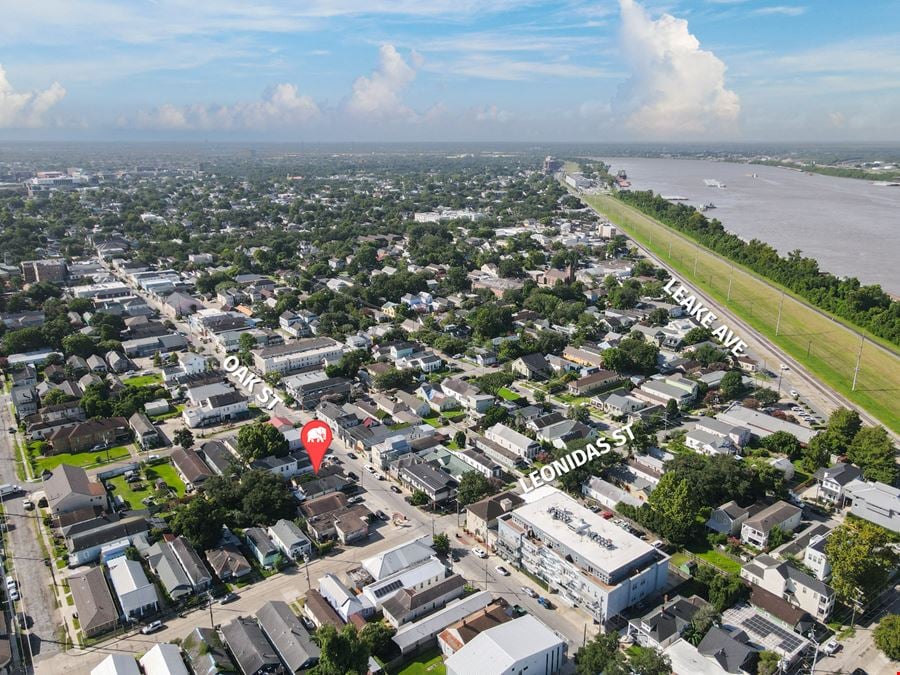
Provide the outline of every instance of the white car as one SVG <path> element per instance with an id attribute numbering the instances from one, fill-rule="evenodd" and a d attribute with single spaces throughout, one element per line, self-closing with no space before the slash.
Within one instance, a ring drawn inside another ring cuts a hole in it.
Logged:
<path id="1" fill-rule="evenodd" d="M 6 580 L 6 585 L 9 589 L 13 588 L 17 586 L 17 583 L 15 579 L 11 576 L 7 576 L 5 582 Z"/>
<path id="2" fill-rule="evenodd" d="M 162 621 L 156 620 L 141 628 L 140 632 L 145 635 L 153 633 L 163 628 Z"/>
<path id="3" fill-rule="evenodd" d="M 522 591 L 527 595 L 532 598 L 536 598 L 537 594 L 534 590 L 529 587 L 522 587 Z"/>
<path id="4" fill-rule="evenodd" d="M 791 397 L 795 398 L 795 399 L 799 397 L 799 393 L 795 390 L 791 389 L 789 393 Z"/>
<path id="5" fill-rule="evenodd" d="M 364 469 L 371 474 L 375 474 L 376 470 L 374 466 L 370 464 L 365 464 Z"/>
<path id="6" fill-rule="evenodd" d="M 472 549 L 472 553 L 477 557 L 483 559 L 488 557 L 487 553 L 481 546 L 477 546 Z"/>
<path id="7" fill-rule="evenodd" d="M 823 651 L 826 655 L 831 656 L 835 654 L 839 650 L 841 646 L 839 642 L 834 639 L 832 639 L 823 645 Z"/>
<path id="8" fill-rule="evenodd" d="M 495 567 L 495 571 L 502 576 L 506 577 L 510 575 L 510 573 L 506 568 L 501 565 L 499 565 Z"/>

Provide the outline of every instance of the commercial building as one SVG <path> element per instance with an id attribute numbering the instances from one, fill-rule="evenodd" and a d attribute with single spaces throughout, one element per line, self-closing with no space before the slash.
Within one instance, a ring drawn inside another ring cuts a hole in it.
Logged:
<path id="1" fill-rule="evenodd" d="M 328 337 L 317 337 L 292 342 L 255 351 L 253 355 L 255 369 L 263 375 L 274 372 L 284 375 L 290 373 L 313 367 L 321 367 L 329 363 L 340 359 L 344 349 L 342 344 Z"/>
<path id="2" fill-rule="evenodd" d="M 448 658 L 445 663 L 447 675 L 469 675 L 474 672 L 483 675 L 501 675 L 526 672 L 530 675 L 551 675 L 560 672 L 566 660 L 567 642 L 531 614 L 519 618 L 485 630 Z"/>
<path id="3" fill-rule="evenodd" d="M 668 556 L 583 506 L 571 497 L 549 485 L 530 492 L 527 503 L 509 513 L 499 517 L 496 550 L 504 559 L 545 581 L 558 595 L 559 601 L 581 608 L 597 621 L 604 623 L 628 608 L 662 591 L 668 577 Z"/>

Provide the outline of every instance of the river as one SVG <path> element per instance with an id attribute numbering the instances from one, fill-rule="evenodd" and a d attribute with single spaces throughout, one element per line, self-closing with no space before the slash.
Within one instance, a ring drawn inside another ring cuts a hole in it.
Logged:
<path id="1" fill-rule="evenodd" d="M 686 197 L 687 203 L 698 207 L 711 201 L 717 208 L 707 211 L 707 216 L 719 219 L 728 230 L 747 240 L 755 238 L 772 245 L 782 254 L 799 248 L 805 256 L 818 260 L 821 269 L 839 276 L 856 276 L 863 284 L 880 284 L 886 292 L 900 296 L 900 187 L 877 186 L 868 181 L 811 174 L 775 167 L 704 160 L 614 157 L 601 159 L 612 165 L 612 172 L 625 169 L 633 189 L 651 189 L 659 194 Z M 705 186 L 704 179 L 712 179 L 725 184 L 725 189 Z"/>

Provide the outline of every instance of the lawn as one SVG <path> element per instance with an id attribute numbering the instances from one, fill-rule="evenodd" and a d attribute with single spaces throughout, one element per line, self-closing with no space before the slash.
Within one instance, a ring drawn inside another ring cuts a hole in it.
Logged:
<path id="1" fill-rule="evenodd" d="M 117 446 L 109 449 L 108 454 L 106 450 L 80 452 L 82 453 L 62 453 L 44 457 L 38 457 L 32 460 L 32 465 L 35 475 L 39 475 L 45 470 L 51 471 L 61 464 L 67 464 L 82 467 L 86 467 L 105 464 L 129 457 L 129 449 L 124 446 Z"/>
<path id="2" fill-rule="evenodd" d="M 610 196 L 592 195 L 583 198 L 588 204 L 607 217 L 671 268 L 691 286 L 697 288 L 731 311 L 803 365 L 812 373 L 895 431 L 900 431 L 900 398 L 894 394 L 900 387 L 900 360 L 894 348 L 883 341 L 818 310 L 778 286 L 700 246 L 687 237 Z M 852 390 L 857 357 L 862 347 L 856 389 Z M 763 363 L 767 370 L 777 370 L 778 363 Z M 783 298 L 781 318 L 777 337 L 775 331 Z M 741 326 L 734 326 L 737 333 L 741 332 Z"/>
<path id="3" fill-rule="evenodd" d="M 175 417 L 180 415 L 185 407 L 184 404 L 178 404 L 170 409 L 168 412 L 157 415 L 151 416 L 150 419 L 154 422 L 158 422 Z"/>
<path id="4" fill-rule="evenodd" d="M 399 671 L 398 675 L 444 675 L 446 672 L 441 653 L 436 647 L 420 655 L 417 660 L 409 664 Z"/>
<path id="5" fill-rule="evenodd" d="M 432 426 L 436 428 L 443 426 L 443 423 L 439 415 L 432 415 L 423 418 L 423 421 Z"/>
<path id="6" fill-rule="evenodd" d="M 521 397 L 520 395 L 509 389 L 505 387 L 501 387 L 497 392 L 499 396 L 505 400 L 510 401 L 518 401 Z"/>
<path id="7" fill-rule="evenodd" d="M 148 467 L 145 471 L 146 475 L 153 481 L 157 478 L 161 478 L 165 481 L 167 485 L 175 491 L 179 497 L 183 497 L 187 488 L 174 467 L 169 463 L 163 463 Z"/>
<path id="8" fill-rule="evenodd" d="M 709 549 L 701 551 L 697 549 L 691 551 L 695 556 L 724 571 L 735 574 L 739 574 L 742 566 L 741 562 L 730 557 L 717 549 Z"/>
<path id="9" fill-rule="evenodd" d="M 160 384 L 162 381 L 162 376 L 157 373 L 147 375 L 135 376 L 123 380 L 123 383 L 128 386 L 139 387 L 155 384 Z"/>

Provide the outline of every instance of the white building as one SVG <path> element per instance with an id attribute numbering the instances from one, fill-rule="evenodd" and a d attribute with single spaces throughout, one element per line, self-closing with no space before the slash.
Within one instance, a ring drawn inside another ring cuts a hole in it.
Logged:
<path id="1" fill-rule="evenodd" d="M 358 614 L 364 619 L 373 614 L 375 608 L 365 595 L 357 595 L 351 592 L 334 574 L 327 573 L 319 578 L 319 592 L 345 622 L 349 622 L 351 617 Z"/>
<path id="2" fill-rule="evenodd" d="M 834 591 L 830 586 L 798 569 L 787 562 L 779 561 L 767 554 L 762 554 L 743 567 L 740 574 L 741 578 L 783 599 L 807 612 L 817 620 L 823 622 L 829 617 L 834 605 Z"/>
<path id="3" fill-rule="evenodd" d="M 437 557 L 432 556 L 396 573 L 363 587 L 362 593 L 376 610 L 381 608 L 383 602 L 398 592 L 406 589 L 421 590 L 435 584 L 444 578 L 447 573 L 446 567 Z"/>
<path id="4" fill-rule="evenodd" d="M 489 440 L 525 459 L 531 460 L 541 447 L 538 442 L 528 437 L 501 423 L 498 423 L 486 430 L 485 437 Z"/>
<path id="5" fill-rule="evenodd" d="M 743 543 L 751 545 L 759 549 L 764 549 L 768 547 L 769 536 L 774 528 L 778 527 L 786 533 L 792 532 L 799 526 L 802 515 L 802 509 L 783 501 L 779 501 L 774 504 L 758 512 L 743 523 L 741 529 L 741 539 Z"/>
<path id="6" fill-rule="evenodd" d="M 488 629 L 480 633 L 445 661 L 447 675 L 512 675 L 526 672 L 530 675 L 550 675 L 560 672 L 566 660 L 567 642 L 532 615 L 526 615 L 519 618 Z"/>
<path id="7" fill-rule="evenodd" d="M 332 338 L 324 337 L 316 337 L 265 348 L 254 352 L 254 366 L 257 371 L 264 375 L 274 371 L 283 375 L 304 369 L 317 366 L 321 367 L 330 362 L 339 361 L 344 351 L 344 346 Z"/>
<path id="8" fill-rule="evenodd" d="M 92 675 L 142 675 L 135 658 L 129 654 L 115 653 L 109 655 L 94 668 L 90 671 Z"/>
<path id="9" fill-rule="evenodd" d="M 564 493 L 550 486 L 543 486 L 527 494 L 528 502 L 515 510 L 498 518 L 498 536 L 495 548 L 503 558 L 545 581 L 558 595 L 559 601 L 581 608 L 597 621 L 604 622 L 644 599 L 662 591 L 668 578 L 668 556 L 588 509 Z"/>
<path id="10" fill-rule="evenodd" d="M 177 645 L 169 643 L 157 643 L 139 659 L 144 675 L 190 675 L 181 656 L 181 650 Z"/>
<path id="11" fill-rule="evenodd" d="M 139 619 L 145 615 L 154 613 L 158 608 L 158 598 L 155 587 L 147 578 L 140 563 L 123 557 L 119 557 L 108 561 L 109 574 L 113 589 L 116 594 L 124 616 L 129 619 Z"/>
<path id="12" fill-rule="evenodd" d="M 432 537 L 429 535 L 410 540 L 362 561 L 362 566 L 372 578 L 378 581 L 397 573 L 434 556 L 435 552 L 432 546 Z"/>

